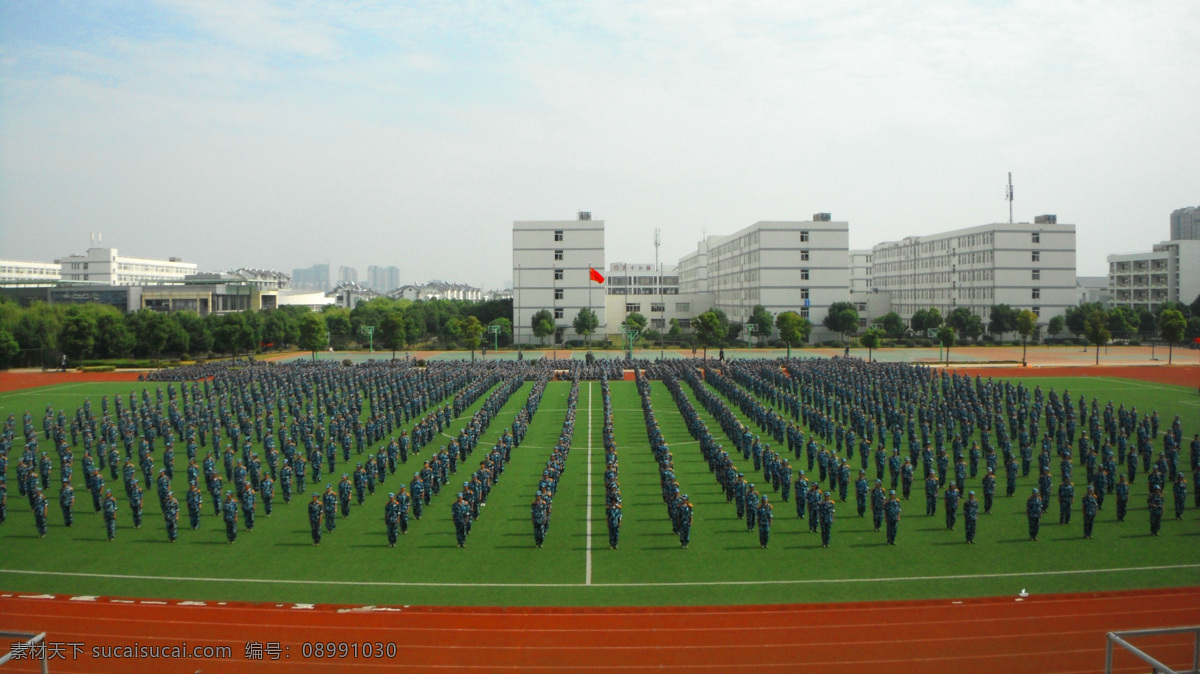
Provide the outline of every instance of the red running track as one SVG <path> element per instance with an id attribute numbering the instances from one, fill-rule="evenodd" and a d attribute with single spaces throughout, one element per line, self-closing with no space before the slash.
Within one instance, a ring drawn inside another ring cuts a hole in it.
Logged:
<path id="1" fill-rule="evenodd" d="M 92 672 L 151 671 L 157 672 L 322 671 L 373 671 L 403 665 L 417 671 L 428 669 L 463 670 L 720 671 L 725 670 L 854 672 L 875 669 L 892 672 L 966 671 L 975 672 L 1095 672 L 1103 669 L 1106 631 L 1200 624 L 1200 587 L 1093 594 L 895 602 L 725 607 L 555 608 L 358 607 L 131 600 L 0 594 L 0 630 L 47 632 L 47 642 L 63 644 L 64 656 L 51 661 L 51 671 Z M 134 646 L 228 646 L 228 657 L 208 659 L 99 659 L 92 656 L 95 647 Z M 305 657 L 317 641 L 395 644 L 394 658 Z M 1170 667 L 1191 664 L 1191 639 L 1163 638 L 1136 642 Z M 247 642 L 278 643 L 280 659 L 247 660 Z M 1145 671 L 1131 655 L 1117 658 L 1118 671 Z M 37 671 L 32 661 L 11 662 L 11 671 Z M 71 642 L 82 644 L 82 652 L 72 659 Z"/>

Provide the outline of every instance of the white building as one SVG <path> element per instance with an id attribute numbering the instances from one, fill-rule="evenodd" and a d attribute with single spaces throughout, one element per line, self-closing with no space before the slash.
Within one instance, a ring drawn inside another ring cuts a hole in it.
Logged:
<path id="1" fill-rule="evenodd" d="M 187 263 L 176 257 L 160 260 L 119 256 L 116 248 L 88 248 L 87 254 L 67 256 L 56 261 L 60 267 L 61 280 L 112 285 L 138 285 L 163 281 L 183 281 L 186 276 L 197 274 L 197 264 Z"/>
<path id="2" fill-rule="evenodd" d="M 1107 307 L 1111 302 L 1111 295 L 1109 291 L 1109 277 L 1105 276 L 1092 277 L 1076 276 L 1076 304 L 1089 303 L 1098 303 Z"/>
<path id="3" fill-rule="evenodd" d="M 514 339 L 517 343 L 534 344 L 540 341 L 533 333 L 531 323 L 534 314 L 544 309 L 551 312 L 555 326 L 554 343 L 577 339 L 571 326 L 580 309 L 589 308 L 597 314 L 599 321 L 596 334 L 607 333 L 605 313 L 605 288 L 590 279 L 590 268 L 603 273 L 605 269 L 604 221 L 591 219 L 590 213 L 580 212 L 577 221 L 513 221 Z"/>
<path id="4" fill-rule="evenodd" d="M 871 275 L 874 287 L 891 295 L 891 307 L 907 322 L 916 310 L 936 308 L 945 316 L 958 307 L 967 307 L 987 323 L 992 305 L 1007 304 L 1017 309 L 1032 309 L 1042 325 L 1076 304 L 1075 225 L 1057 224 L 1054 215 L 1036 217 L 1034 223 L 1005 223 L 985 225 L 924 236 L 912 236 L 897 242 L 882 242 L 873 248 Z"/>
<path id="5" fill-rule="evenodd" d="M 10 260 L 0 260 L 0 285 L 28 285 L 32 283 L 47 283 L 59 281 L 61 277 L 61 266 L 57 263 L 52 263 Z"/>
<path id="6" fill-rule="evenodd" d="M 751 314 L 753 306 L 762 305 L 773 314 L 792 310 L 809 318 L 813 325 L 812 340 L 817 341 L 834 338 L 821 324 L 831 303 L 849 300 L 848 222 L 834 221 L 828 213 L 817 213 L 812 221 L 760 221 L 724 238 L 721 242 L 710 247 L 707 256 L 707 285 L 714 307 L 723 310 L 730 320 L 744 322 Z"/>
<path id="7" fill-rule="evenodd" d="M 708 293 L 708 257 L 711 249 L 725 241 L 729 237 L 721 236 L 707 236 L 697 244 L 697 250 L 680 258 L 677 268 L 680 284 L 680 293 L 685 294 Z"/>
<path id="8" fill-rule="evenodd" d="M 610 339 L 617 341 L 621 340 L 622 329 L 621 324 L 629 313 L 641 313 L 648 321 L 648 328 L 665 332 L 671 319 L 679 319 L 685 328 L 689 326 L 691 317 L 712 307 L 705 296 L 681 295 L 678 267 L 662 268 L 662 274 L 655 274 L 655 263 L 633 263 L 615 262 L 609 264 L 605 282 L 607 289 L 604 319 Z"/>
<path id="9" fill-rule="evenodd" d="M 1109 289 L 1112 305 L 1155 311 L 1165 300 L 1189 304 L 1200 294 L 1200 240 L 1171 240 L 1154 245 L 1152 252 L 1109 255 Z"/>
<path id="10" fill-rule="evenodd" d="M 407 284 L 399 287 L 387 293 L 388 297 L 413 301 L 425 301 L 437 299 L 445 300 L 449 299 L 480 302 L 484 300 L 485 295 L 480 288 L 463 284 L 449 283 L 435 280 L 423 285 L 413 284 Z"/>
<path id="11" fill-rule="evenodd" d="M 870 292 L 873 288 L 872 283 L 871 268 L 873 256 L 873 251 L 869 249 L 849 251 L 849 288 L 851 293 L 861 293 Z"/>

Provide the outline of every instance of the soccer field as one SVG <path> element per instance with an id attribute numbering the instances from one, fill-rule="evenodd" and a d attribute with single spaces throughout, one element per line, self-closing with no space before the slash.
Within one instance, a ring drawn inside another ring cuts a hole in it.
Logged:
<path id="1" fill-rule="evenodd" d="M 29 411 L 39 432 L 39 451 L 55 452 L 39 431 L 46 404 L 71 414 L 89 396 L 97 409 L 101 395 L 129 395 L 130 384 L 73 384 L 0 394 L 0 419 L 15 414 L 18 430 L 8 468 L 8 520 L 0 528 L 0 589 L 7 591 L 226 600 L 363 604 L 556 605 L 753 604 L 948 597 L 1087 591 L 1193 585 L 1200 579 L 1200 514 L 1189 506 L 1183 521 L 1175 521 L 1169 487 L 1162 536 L 1150 537 L 1144 475 L 1135 486 L 1126 523 L 1116 523 L 1112 496 L 1098 517 L 1094 540 L 1082 539 L 1082 467 L 1077 465 L 1075 515 L 1070 526 L 1058 526 L 1057 498 L 1045 517 L 1039 542 L 1029 542 L 1023 502 L 1035 484 L 1033 474 L 1019 481 L 1015 497 L 1005 498 L 1002 474 L 992 516 L 980 515 L 977 545 L 965 545 L 961 515 L 956 530 L 946 530 L 942 512 L 927 518 L 919 480 L 904 508 L 896 547 L 888 546 L 867 517 L 857 517 L 852 486 L 849 503 L 838 503 L 831 549 L 821 549 L 819 537 L 756 475 L 761 492 L 770 496 L 775 515 L 770 548 L 765 550 L 726 500 L 663 383 L 651 381 L 655 413 L 674 457 L 677 479 L 695 507 L 690 547 L 681 549 L 661 498 L 657 465 L 649 447 L 638 394 L 634 382 L 611 382 L 624 516 L 619 550 L 609 550 L 604 505 L 601 384 L 584 381 L 580 385 L 575 436 L 555 500 L 553 517 L 544 548 L 534 548 L 529 508 L 541 473 L 563 423 L 570 383 L 551 381 L 527 435 L 492 492 L 463 550 L 456 547 L 450 509 L 455 489 L 447 487 L 393 549 L 388 546 L 382 517 L 386 493 L 412 477 L 414 457 L 314 548 L 305 509 L 309 494 L 351 472 L 357 456 L 314 486 L 285 505 L 277 486 L 274 515 L 259 515 L 253 532 L 240 528 L 236 544 L 226 544 L 224 526 L 207 499 L 200 529 L 189 530 L 184 505 L 186 456 L 178 442 L 173 489 L 181 501 L 180 540 L 169 544 L 152 485 L 147 488 L 144 526 L 133 529 L 120 481 L 106 480 L 121 504 L 117 539 L 109 543 L 78 468 L 82 447 L 76 447 L 75 526 L 63 527 L 55 480 L 48 491 L 50 533 L 39 539 L 27 500 L 17 493 L 15 474 L 22 412 Z M 1166 429 L 1177 413 L 1183 419 L 1185 438 L 1181 462 L 1188 472 L 1187 445 L 1200 419 L 1195 393 L 1186 388 L 1116 379 L 1028 379 L 1041 387 L 1136 406 L 1141 413 L 1158 410 Z M 465 466 L 472 469 L 525 402 L 532 384 L 527 382 L 501 409 Z M 731 449 L 720 428 L 683 385 L 712 432 Z M 445 432 L 457 434 L 486 395 Z M 733 457 L 749 480 L 752 470 L 739 454 Z M 460 484 L 470 474 L 462 469 L 449 485 Z M 795 471 L 805 462 L 789 457 Z M 427 459 L 436 442 L 419 455 Z"/>

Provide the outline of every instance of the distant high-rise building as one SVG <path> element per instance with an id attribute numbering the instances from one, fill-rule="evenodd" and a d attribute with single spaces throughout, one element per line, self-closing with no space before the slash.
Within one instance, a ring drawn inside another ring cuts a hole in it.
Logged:
<path id="1" fill-rule="evenodd" d="M 367 274 L 367 286 L 380 293 L 386 293 L 400 287 L 399 276 L 399 269 L 395 266 L 382 267 L 373 265 L 368 267 Z"/>
<path id="2" fill-rule="evenodd" d="M 309 268 L 294 269 L 292 276 L 292 287 L 296 289 L 318 290 L 324 292 L 331 290 L 329 264 L 316 264 Z"/>
<path id="3" fill-rule="evenodd" d="M 357 267 L 341 266 L 338 271 L 338 284 L 351 283 L 358 284 L 358 276 Z"/>
<path id="4" fill-rule="evenodd" d="M 1194 207 L 1187 207 L 1172 211 L 1170 218 L 1170 240 L 1200 240 L 1200 208 Z"/>

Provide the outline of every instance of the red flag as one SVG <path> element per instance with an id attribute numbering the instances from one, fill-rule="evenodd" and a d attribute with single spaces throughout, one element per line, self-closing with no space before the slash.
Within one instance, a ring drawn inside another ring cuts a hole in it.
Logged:
<path id="1" fill-rule="evenodd" d="M 589 276 L 590 280 L 599 283 L 604 283 L 604 276 L 599 272 L 593 268 L 589 268 L 590 272 Z"/>

